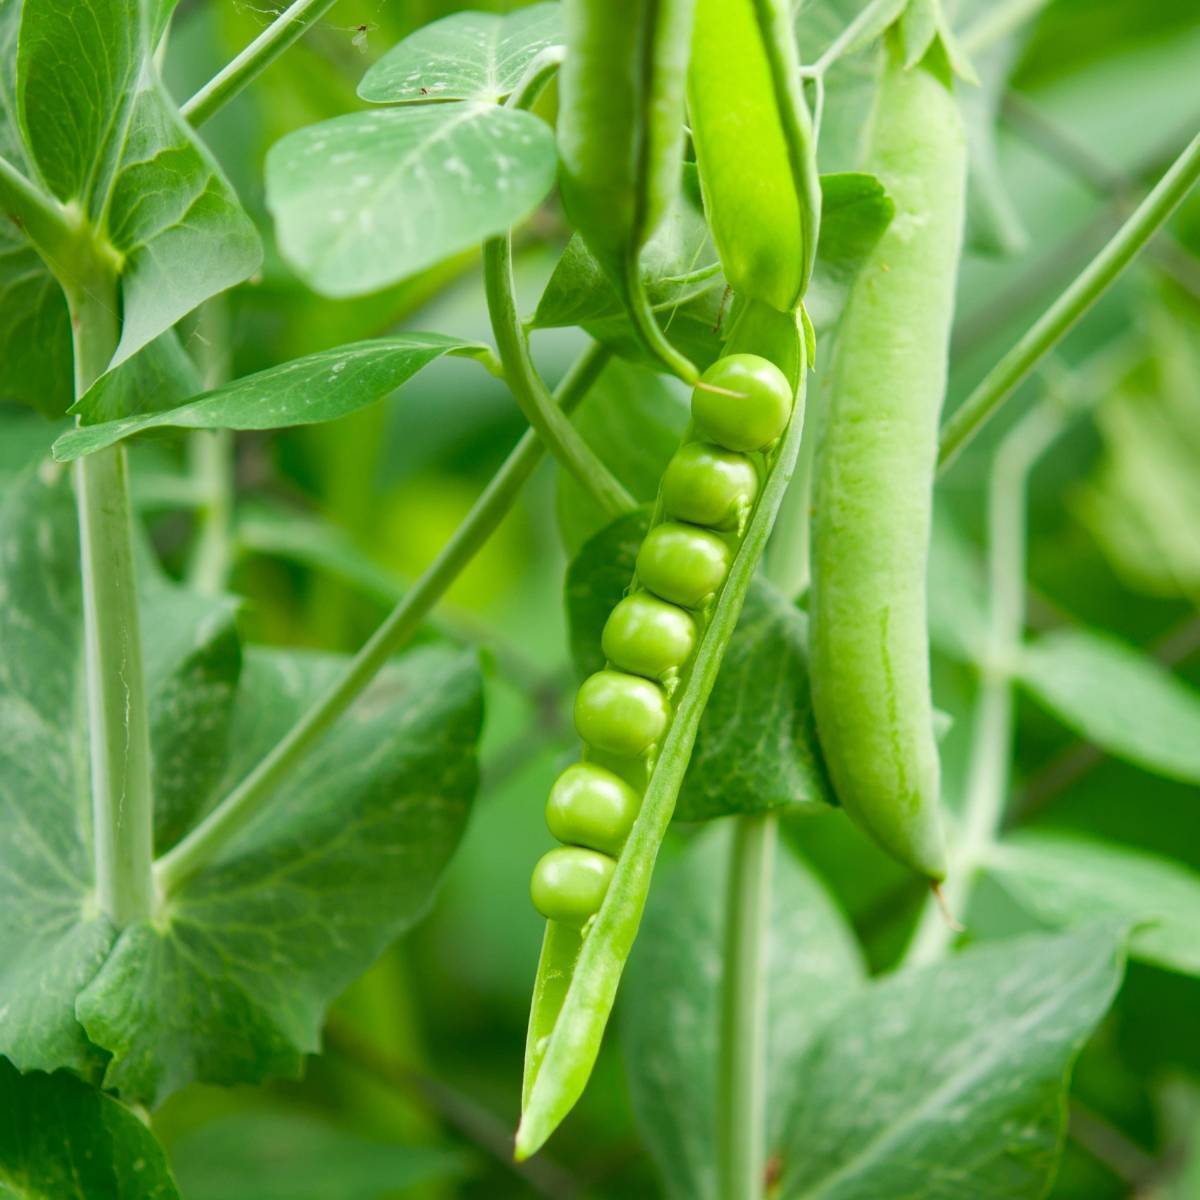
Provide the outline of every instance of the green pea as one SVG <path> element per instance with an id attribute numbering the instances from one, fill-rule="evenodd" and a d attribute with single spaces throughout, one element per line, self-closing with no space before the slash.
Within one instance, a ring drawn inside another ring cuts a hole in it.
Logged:
<path id="1" fill-rule="evenodd" d="M 530 892 L 534 906 L 545 919 L 579 927 L 598 911 L 604 899 L 616 862 L 607 855 L 576 846 L 562 846 L 546 853 L 535 867 L 531 880 Z"/>
<path id="2" fill-rule="evenodd" d="M 615 755 L 630 757 L 639 756 L 660 740 L 668 725 L 670 714 L 668 702 L 661 688 L 646 679 L 612 670 L 602 670 L 589 677 L 578 690 L 574 708 L 574 721 L 580 737 L 591 746 Z"/>
<path id="3" fill-rule="evenodd" d="M 602 630 L 602 648 L 607 659 L 622 670 L 652 678 L 660 678 L 670 671 L 677 670 L 691 657 L 696 643 L 696 628 L 692 617 L 681 609 L 643 591 L 624 598 L 614 609 Z"/>
<path id="4" fill-rule="evenodd" d="M 730 450 L 753 451 L 762 449 L 780 436 L 787 425 L 793 406 L 792 388 L 783 372 L 768 360 L 752 354 L 732 354 L 717 360 L 704 372 L 692 398 L 692 414 L 698 428 L 711 440 Z"/>
<path id="5" fill-rule="evenodd" d="M 860 272 L 847 299 L 831 369 L 830 405 L 817 451 L 810 648 L 814 708 L 820 740 L 837 794 L 848 812 L 889 852 L 916 871 L 937 880 L 945 873 L 944 850 L 939 812 L 939 765 L 931 700 L 926 592 L 933 477 L 962 229 L 966 159 L 962 122 L 954 97 L 929 60 L 906 69 L 898 36 L 892 33 L 874 115 L 868 163 L 896 204 L 895 216 Z"/>
<path id="6" fill-rule="evenodd" d="M 715 534 L 694 526 L 667 521 L 652 529 L 643 542 L 636 560 L 637 575 L 644 586 L 662 598 L 685 607 L 696 607 L 720 588 L 730 568 L 731 554 L 728 544 Z"/>
<path id="7" fill-rule="evenodd" d="M 663 502 L 668 513 L 681 520 L 718 529 L 738 528 L 751 508 L 758 490 L 758 477 L 753 463 L 742 454 L 726 451 L 708 443 L 692 442 L 681 447 L 668 464 L 662 482 Z"/>
<path id="8" fill-rule="evenodd" d="M 593 849 L 614 856 L 618 854 L 632 826 L 640 804 L 640 798 L 633 788 L 616 774 L 592 763 L 581 762 L 568 767 L 553 785 L 546 806 L 546 820 L 551 833 L 560 841 Z"/>

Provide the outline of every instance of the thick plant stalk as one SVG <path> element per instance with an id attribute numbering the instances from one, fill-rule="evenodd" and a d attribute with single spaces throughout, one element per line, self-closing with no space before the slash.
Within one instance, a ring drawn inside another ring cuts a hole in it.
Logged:
<path id="1" fill-rule="evenodd" d="M 100 910 L 119 928 L 152 913 L 153 804 L 148 717 L 141 645 L 126 454 L 121 445 L 78 460 L 74 467 L 80 538 L 95 887 Z M 107 366 L 118 341 L 115 280 L 108 273 L 98 269 L 67 291 L 75 337 L 75 385 L 80 397 Z"/>

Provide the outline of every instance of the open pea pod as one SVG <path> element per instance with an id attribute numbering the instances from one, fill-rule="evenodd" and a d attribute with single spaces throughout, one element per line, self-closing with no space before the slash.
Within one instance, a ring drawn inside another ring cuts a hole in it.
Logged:
<path id="1" fill-rule="evenodd" d="M 808 354 L 808 326 L 800 312 L 783 313 L 766 304 L 751 300 L 741 307 L 731 331 L 727 354 L 752 354 L 768 360 L 781 370 L 794 399 L 784 429 L 757 455 L 762 487 L 736 531 L 728 535 L 735 548 L 722 585 L 696 613 L 699 629 L 695 651 L 671 684 L 669 717 L 657 744 L 624 773 L 632 783 L 641 770 L 644 788 L 637 814 L 614 864 L 599 908 L 578 927 L 565 921 L 549 920 L 534 990 L 527 1045 L 521 1122 L 515 1142 L 518 1160 L 536 1152 L 574 1105 L 587 1084 L 646 902 L 657 854 L 670 823 L 704 708 L 795 466 L 802 435 Z M 661 494 L 650 530 L 668 528 Z M 589 752 L 589 758 L 612 767 L 611 759 Z"/>
<path id="2" fill-rule="evenodd" d="M 783 312 L 793 312 L 803 297 L 814 263 L 821 199 L 811 120 L 800 88 L 799 61 L 785 0 L 697 0 L 688 83 L 689 117 L 707 213 L 726 277 L 737 295 L 764 302 Z"/>

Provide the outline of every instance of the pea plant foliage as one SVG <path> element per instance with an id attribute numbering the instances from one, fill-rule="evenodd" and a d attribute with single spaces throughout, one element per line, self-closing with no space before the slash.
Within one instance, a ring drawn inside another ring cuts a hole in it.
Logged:
<path id="1" fill-rule="evenodd" d="M 1200 691 L 1130 628 L 1027 602 L 1038 466 L 1086 429 L 1099 463 L 1066 504 L 1133 592 L 1193 608 L 1199 590 L 1187 539 L 1148 541 L 1170 496 L 1194 496 L 1180 443 L 1200 445 L 1171 385 L 1197 366 L 1178 264 L 1196 249 L 1158 253 L 1142 292 L 1152 313 L 1118 341 L 1083 318 L 1094 302 L 1123 303 L 1124 274 L 1200 176 L 1198 141 L 1171 144 L 1073 282 L 980 334 L 954 313 L 1045 232 L 1051 196 L 1025 227 L 996 133 L 1011 72 L 1041 5 L 839 0 L 550 0 L 499 13 L 420 5 L 437 19 L 382 16 L 388 36 L 320 0 L 253 12 L 250 43 L 191 97 L 163 72 L 197 54 L 193 6 L 166 0 L 0 0 L 0 1194 L 61 1200 L 431 1195 L 582 1195 L 569 1140 L 619 1052 L 644 1165 L 610 1192 L 709 1200 L 947 1200 L 1115 1194 L 1070 1189 L 1079 1122 L 1071 1075 L 1081 1053 L 1103 1063 L 1128 958 L 1142 981 L 1200 979 L 1200 874 L 1171 844 L 1039 820 L 1028 747 L 1068 744 L 1066 772 L 1116 764 L 1131 790 L 1200 786 Z M 546 808 L 550 836 L 525 848 L 536 914 L 517 922 L 531 1009 L 523 1081 L 506 1024 L 500 1110 L 363 1047 L 373 1018 L 330 1008 L 425 916 L 502 772 L 479 757 L 529 673 L 453 595 L 527 489 L 556 535 L 522 566 L 524 594 L 560 573 L 563 628 L 552 633 L 536 731 L 560 775 L 522 788 L 521 812 Z M 462 521 L 403 578 L 371 556 L 368 503 L 299 504 L 314 477 L 343 497 L 376 471 L 385 402 L 396 426 L 466 430 L 493 471 Z M 385 1145 L 352 1128 L 374 1101 L 332 1122 L 263 1111 L 180 1136 L 175 1112 L 204 1085 L 276 1084 L 350 1093 L 337 1054 L 356 1054 L 424 1113 Z M 230 102 L 263 101 L 310 44 L 341 79 L 335 104 L 280 103 L 266 153 L 249 161 L 205 124 Z M 230 311 L 256 331 L 316 313 L 275 357 L 230 358 Z M 502 463 L 468 398 L 491 389 L 528 425 Z M 407 317 L 432 295 L 458 296 L 482 266 L 473 319 L 415 331 Z M 373 631 L 319 618 L 337 588 L 389 610 Z M 270 580 L 314 588 L 310 620 L 271 616 Z M 1118 1173 L 1127 1136 L 1091 1115 L 1091 1149 Z M 1190 1160 L 1174 1157 L 1129 1182 L 1166 1198 Z M 555 470 L 555 497 L 530 482 L 545 458 Z M 565 372 L 543 347 L 579 348 Z M 433 379 L 439 420 L 418 412 Z"/>

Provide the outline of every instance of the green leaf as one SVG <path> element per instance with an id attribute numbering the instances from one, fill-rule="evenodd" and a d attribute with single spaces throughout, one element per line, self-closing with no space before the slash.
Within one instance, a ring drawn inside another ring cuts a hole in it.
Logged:
<path id="1" fill-rule="evenodd" d="M 648 502 L 655 498 L 663 471 L 678 445 L 687 420 L 687 410 L 677 390 L 652 371 L 614 360 L 607 366 L 572 419 L 588 444 L 636 500 Z M 571 474 L 558 472 L 556 506 L 562 540 L 570 553 L 576 553 L 587 539 L 609 524 L 610 516 Z"/>
<path id="2" fill-rule="evenodd" d="M 181 404 L 201 391 L 203 385 L 199 369 L 183 348 L 178 335 L 174 330 L 168 330 L 143 347 L 137 354 L 103 376 L 67 411 L 88 425 L 158 412 Z"/>
<path id="3" fill-rule="evenodd" d="M 474 101 L 350 114 L 289 134 L 271 148 L 266 165 L 267 203 L 276 220 L 280 248 L 285 258 L 318 292 L 337 297 L 360 295 L 396 282 L 499 233 L 526 217 L 547 196 L 555 176 L 554 137 L 548 125 L 532 114 Z"/>
<path id="4" fill-rule="evenodd" d="M 723 292 L 725 287 L 704 215 L 698 174 L 694 163 L 684 164 L 680 187 L 665 217 L 641 253 L 638 266 L 652 309 L 661 315 L 706 292 Z M 625 316 L 625 306 L 606 273 L 577 234 L 571 238 L 545 288 L 533 318 L 534 328 L 585 326 L 604 319 Z"/>
<path id="5" fill-rule="evenodd" d="M 820 812 L 836 802 L 820 751 L 813 712 L 807 658 L 808 618 L 765 580 L 757 579 L 751 588 L 701 722 L 697 741 L 677 803 L 676 818 L 683 821 L 705 820 L 733 813 L 759 812 L 786 806 L 798 806 Z"/>
<path id="6" fill-rule="evenodd" d="M 172 1150 L 175 1173 L 188 1200 L 380 1200 L 437 1181 L 449 1181 L 463 1175 L 468 1161 L 461 1152 L 373 1140 L 350 1133 L 315 1117 L 297 1112 L 268 1111 L 239 1113 L 213 1121 L 185 1135 Z"/>
<path id="7" fill-rule="evenodd" d="M 7 600 L 0 608 L 0 713 L 6 734 L 0 749 L 0 995 L 0 1051 L 23 1069 L 67 1067 L 89 1074 L 103 1057 L 85 1038 L 74 1013 L 75 997 L 97 971 L 111 945 L 115 932 L 96 910 L 91 888 L 90 817 L 83 687 L 81 608 L 75 509 L 65 473 L 51 468 L 43 478 L 29 474 L 9 487 L 0 516 L 0 592 Z M 221 748 L 220 690 L 230 695 L 238 664 L 229 652 L 231 609 L 225 601 L 198 602 L 147 569 L 141 592 L 148 692 L 156 705 L 151 714 L 156 786 L 162 784 L 164 822 L 179 804 L 199 802 L 195 789 L 204 779 L 198 765 Z M 196 770 L 191 789 L 182 776 Z"/>
<path id="8" fill-rule="evenodd" d="M 412 333 L 360 342 L 323 351 L 239 379 L 173 408 L 90 425 L 64 433 L 54 444 L 54 456 L 60 461 L 69 461 L 111 445 L 137 433 L 156 428 L 191 429 L 273 429 L 333 420 L 383 398 L 428 364 L 447 354 L 470 356 L 480 353 L 481 345 L 438 334 Z M 99 412 L 106 401 L 103 392 L 94 399 L 95 388 L 80 402 L 86 412 Z"/>
<path id="9" fill-rule="evenodd" d="M 146 21 L 136 0 L 24 0 L 18 44 L 16 102 L 26 149 L 40 177 L 58 199 L 78 205 L 120 259 L 121 336 L 111 367 L 125 361 L 204 300 L 248 277 L 261 263 L 261 246 L 255 229 L 214 160 L 192 132 L 164 90 L 153 59 L 150 24 L 160 25 L 165 8 L 160 4 Z"/>
<path id="10" fill-rule="evenodd" d="M 65 1072 L 21 1074 L 9 1063 L 0 1058 L 0 1195 L 16 1199 L 70 1200 L 180 1200 L 163 1151 L 144 1122 L 126 1106 Z"/>
<path id="11" fill-rule="evenodd" d="M 894 202 L 876 177 L 862 171 L 822 175 L 822 211 L 816 263 L 805 304 L 815 327 L 824 330 L 832 328 L 844 304 L 849 287 L 869 254 L 891 221 L 895 210 Z"/>
<path id="12" fill-rule="evenodd" d="M 786 805 L 821 806 L 835 803 L 816 738 L 807 670 L 807 619 L 763 579 L 753 581 L 700 724 L 697 739 L 675 809 L 675 818 L 684 821 L 704 820 L 733 813 L 761 811 Z M 587 542 L 567 569 L 565 596 L 572 656 L 582 676 L 605 666 L 600 644 L 603 623 L 629 587 L 638 549 L 648 524 L 648 508 L 617 518 Z M 755 712 L 761 719 L 747 723 L 745 713 Z"/>
<path id="13" fill-rule="evenodd" d="M 1060 720 L 1102 750 L 1158 774 L 1188 782 L 1200 783 L 1200 696 L 1155 661 L 1118 640 L 1096 632 L 1079 629 L 1064 629 L 1045 635 L 1025 648 L 1018 662 L 1019 679 L 1038 701 Z"/>
<path id="14" fill-rule="evenodd" d="M 305 759 L 276 799 L 214 863 L 171 898 L 160 921 L 126 927 L 103 967 L 78 998 L 78 1014 L 91 1039 L 112 1053 L 105 1084 L 152 1103 L 194 1079 L 225 1084 L 299 1073 L 304 1055 L 317 1051 L 324 1009 L 391 941 L 421 916 L 464 827 L 477 776 L 474 755 L 481 714 L 479 673 L 473 655 L 433 646 L 413 650 L 379 678 Z M 247 654 L 229 739 L 233 750 L 225 783 L 240 779 L 328 686 L 341 667 L 340 660 L 288 652 L 251 651 Z"/>
<path id="15" fill-rule="evenodd" d="M 64 471 L 52 468 L 10 487 L 0 517 L 0 637 L 0 716 L 6 732 L 0 751 L 0 1051 L 23 1069 L 65 1067 L 105 1079 L 125 1096 L 151 1102 L 194 1078 L 231 1082 L 297 1071 L 303 1054 L 315 1049 L 323 1007 L 423 910 L 463 826 L 476 781 L 474 750 L 480 723 L 479 671 L 472 655 L 428 645 L 385 670 L 225 853 L 174 895 L 154 920 L 114 932 L 93 900 L 77 539 L 73 501 Z M 196 820 L 256 763 L 341 668 L 341 660 L 283 651 L 251 651 L 241 669 L 228 601 L 199 599 L 162 580 L 143 553 L 141 594 L 160 848 Z"/>
<path id="16" fill-rule="evenodd" d="M 357 92 L 362 99 L 377 103 L 426 103 L 432 101 L 463 100 L 498 103 L 512 93 L 535 58 L 550 46 L 563 43 L 561 4 L 541 2 L 505 15 L 470 11 L 458 12 L 422 27 L 384 54 L 364 75 Z"/>
<path id="17" fill-rule="evenodd" d="M 667 217 L 643 251 L 639 263 L 645 290 L 674 344 L 703 366 L 720 354 L 722 318 L 726 316 L 726 281 L 720 272 L 703 210 L 695 166 L 686 166 L 682 187 Z M 818 328 L 827 329 L 835 322 L 851 281 L 893 216 L 894 205 L 874 175 L 851 172 L 822 176 L 822 217 L 816 264 L 805 305 Z M 630 328 L 620 298 L 603 270 L 576 234 L 568 244 L 547 285 L 532 321 L 535 329 L 579 325 L 624 357 L 649 362 Z"/>
<path id="18" fill-rule="evenodd" d="M 73 391 L 71 330 L 66 302 L 59 285 L 27 242 L 6 221 L 0 218 L 0 401 L 9 400 L 33 407 L 47 417 L 59 417 L 71 402 Z"/>
<path id="19" fill-rule="evenodd" d="M 620 1032 L 633 1106 L 640 1130 L 659 1169 L 668 1196 L 682 1200 L 719 1200 L 714 1158 L 716 1138 L 715 1102 L 722 957 L 724 952 L 726 889 L 732 830 L 727 822 L 695 840 L 653 894 L 623 984 Z M 784 1121 L 796 1090 L 805 1084 L 797 1069 L 811 1040 L 865 981 L 864 965 L 853 933 L 821 882 L 783 846 L 775 854 L 765 976 L 768 1008 L 768 1146 L 772 1153 L 784 1138 Z"/>
<path id="20" fill-rule="evenodd" d="M 991 849 L 986 868 L 1027 910 L 1055 926 L 1075 926 L 1109 913 L 1135 926 L 1129 949 L 1133 957 L 1184 973 L 1200 975 L 1200 875 L 1181 864 L 1125 846 L 1100 842 L 1070 833 L 1030 832 L 1009 837 Z"/>
<path id="21" fill-rule="evenodd" d="M 1119 931 L 1110 923 L 1097 923 L 1067 934 L 1030 936 L 969 950 L 929 967 L 885 977 L 848 1001 L 796 1069 L 795 1105 L 788 1118 L 789 1141 L 783 1153 L 782 1200 L 834 1200 L 911 1196 L 929 1200 L 1037 1197 L 1047 1194 L 1064 1137 L 1068 1072 L 1085 1041 L 1109 1007 L 1122 975 Z"/>

